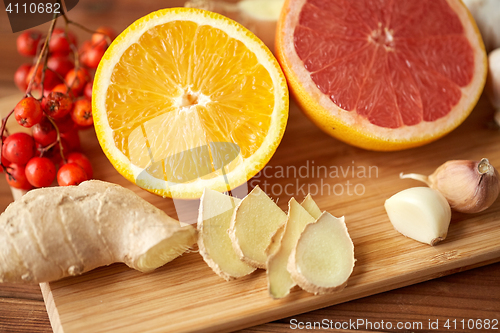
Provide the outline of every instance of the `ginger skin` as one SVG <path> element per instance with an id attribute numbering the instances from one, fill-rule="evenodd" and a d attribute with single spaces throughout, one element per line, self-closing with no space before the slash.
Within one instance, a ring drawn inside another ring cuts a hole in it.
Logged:
<path id="1" fill-rule="evenodd" d="M 144 272 L 149 272 L 178 257 L 196 242 L 196 229 L 191 226 L 181 227 L 180 223 L 129 190 L 117 185 L 95 180 L 91 180 L 76 186 L 43 188 L 30 191 L 20 199 L 11 204 L 0 217 L 0 282 L 29 283 L 47 282 L 84 273 L 97 267 L 122 262 L 135 269 Z"/>

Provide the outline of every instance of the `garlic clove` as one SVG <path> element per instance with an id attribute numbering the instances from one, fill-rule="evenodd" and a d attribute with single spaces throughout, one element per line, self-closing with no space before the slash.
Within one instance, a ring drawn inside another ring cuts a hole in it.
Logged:
<path id="1" fill-rule="evenodd" d="M 414 187 L 402 191 L 387 199 L 384 206 L 389 217 L 390 221 L 396 230 L 405 236 L 426 244 L 434 245 L 440 241 L 445 239 L 451 219 L 451 209 L 446 199 L 439 191 L 426 187 Z"/>

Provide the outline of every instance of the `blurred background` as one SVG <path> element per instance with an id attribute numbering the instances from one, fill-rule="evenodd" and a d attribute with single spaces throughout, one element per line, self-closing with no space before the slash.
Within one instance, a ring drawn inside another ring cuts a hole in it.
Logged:
<path id="1" fill-rule="evenodd" d="M 184 6 L 185 0 L 149 0 L 145 1 L 129 0 L 79 0 L 79 3 L 68 14 L 69 19 L 77 22 L 92 30 L 96 30 L 99 26 L 106 25 L 115 29 L 118 33 L 125 29 L 130 24 L 141 17 L 152 12 L 163 8 Z M 0 5 L 1 10 L 0 17 L 0 98 L 20 93 L 14 84 L 13 77 L 16 70 L 20 65 L 31 60 L 19 55 L 16 50 L 16 39 L 23 32 L 13 33 L 12 32 L 3 1 Z M 70 26 L 71 31 L 77 35 L 79 44 L 85 40 L 91 38 L 91 34 L 75 26 Z M 33 28 L 46 34 L 49 28 L 50 22 Z M 57 26 L 64 27 L 64 21 L 61 17 L 57 22 Z"/>

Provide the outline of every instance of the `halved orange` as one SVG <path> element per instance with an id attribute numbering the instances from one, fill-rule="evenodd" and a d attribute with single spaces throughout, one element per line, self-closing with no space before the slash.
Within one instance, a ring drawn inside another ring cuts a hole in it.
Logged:
<path id="1" fill-rule="evenodd" d="M 460 0 L 286 0 L 277 28 L 277 57 L 284 70 L 290 87 L 303 111 L 316 125 L 329 134 L 345 142 L 368 149 L 377 150 L 398 150 L 422 145 L 444 136 L 463 122 L 475 106 L 484 86 L 487 72 L 487 60 L 481 36 L 471 15 Z"/>
<path id="2" fill-rule="evenodd" d="M 139 19 L 117 37 L 106 52 L 96 72 L 93 90 L 93 114 L 97 136 L 104 152 L 116 169 L 129 180 L 149 191 L 164 196 L 179 198 L 199 198 L 205 187 L 220 191 L 226 191 L 245 182 L 263 168 L 275 151 L 284 133 L 288 115 L 288 92 L 285 78 L 275 58 L 259 39 L 241 25 L 218 14 L 191 8 L 176 8 L 157 11 Z"/>

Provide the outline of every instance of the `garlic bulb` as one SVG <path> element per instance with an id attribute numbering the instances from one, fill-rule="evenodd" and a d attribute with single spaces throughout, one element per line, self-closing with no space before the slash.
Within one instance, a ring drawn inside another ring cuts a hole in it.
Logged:
<path id="1" fill-rule="evenodd" d="M 468 8 L 475 20 L 483 38 L 485 47 L 488 52 L 492 50 L 500 47 L 500 0 L 462 0 Z"/>
<path id="2" fill-rule="evenodd" d="M 475 213 L 483 211 L 492 205 L 499 195 L 500 189 L 499 175 L 496 169 L 489 163 L 488 159 L 484 158 L 480 161 L 458 160 L 449 161 L 440 166 L 434 173 L 427 177 L 423 175 L 415 174 L 400 175 L 401 178 L 408 178 L 418 180 L 424 182 L 430 187 L 437 190 L 442 193 L 452 208 L 458 212 L 469 213 Z"/>

